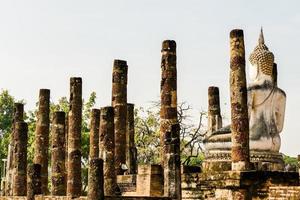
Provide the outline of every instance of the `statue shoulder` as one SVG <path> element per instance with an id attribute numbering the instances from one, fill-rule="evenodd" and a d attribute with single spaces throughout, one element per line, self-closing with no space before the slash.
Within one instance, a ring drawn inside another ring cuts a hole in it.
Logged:
<path id="1" fill-rule="evenodd" d="M 276 89 L 274 89 L 276 93 L 280 94 L 278 95 L 284 95 L 282 96 L 286 97 L 286 93 L 281 89 L 277 87 L 274 88 Z"/>

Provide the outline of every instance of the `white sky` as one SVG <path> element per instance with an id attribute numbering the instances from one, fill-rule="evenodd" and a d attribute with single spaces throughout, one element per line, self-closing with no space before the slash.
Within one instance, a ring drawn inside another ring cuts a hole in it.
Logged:
<path id="1" fill-rule="evenodd" d="M 27 103 L 26 108 L 32 110 L 37 100 L 39 88 L 51 88 L 52 101 L 56 101 L 60 96 L 69 96 L 69 76 L 83 76 L 83 91 L 86 98 L 91 91 L 97 92 L 97 107 L 110 104 L 111 88 L 111 75 L 113 59 L 118 58 L 127 60 L 129 67 L 128 101 L 134 103 L 138 106 L 147 106 L 150 101 L 159 99 L 160 71 L 160 54 L 161 42 L 166 39 L 173 39 L 177 41 L 178 64 L 178 91 L 179 101 L 188 101 L 196 111 L 207 108 L 207 87 L 211 85 L 219 86 L 221 93 L 222 110 L 229 115 L 229 31 L 234 28 L 240 28 L 244 30 L 247 58 L 257 42 L 260 27 L 264 26 L 265 40 L 267 45 L 275 55 L 275 59 L 278 64 L 279 78 L 279 85 L 287 94 L 287 102 L 285 126 L 282 135 L 282 152 L 295 156 L 300 153 L 299 140 L 300 140 L 298 123 L 300 107 L 300 68 L 299 63 L 300 41 L 300 1 L 294 0 L 287 1 L 261 0 L 244 1 L 240 0 L 233 1 L 169 0 L 111 0 L 107 1 L 101 0 L 0 0 L 0 88 L 9 89 L 10 93 L 18 99 L 25 99 Z"/>

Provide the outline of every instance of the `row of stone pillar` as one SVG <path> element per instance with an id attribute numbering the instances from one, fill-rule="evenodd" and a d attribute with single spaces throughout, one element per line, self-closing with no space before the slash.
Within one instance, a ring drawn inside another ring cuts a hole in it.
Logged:
<path id="1" fill-rule="evenodd" d="M 133 110 L 134 108 L 132 104 L 127 104 L 127 75 L 128 67 L 126 61 L 115 60 L 113 70 L 112 103 L 112 107 L 105 107 L 100 110 L 92 110 L 90 148 L 90 164 L 101 169 L 101 162 L 95 161 L 99 157 L 103 159 L 104 175 L 104 184 L 105 190 L 108 195 L 116 194 L 117 188 L 116 179 L 116 175 L 121 175 L 129 169 L 129 173 L 136 173 L 136 151 L 133 140 L 134 136 Z M 76 197 L 81 196 L 81 131 L 82 109 L 82 82 L 81 78 L 71 78 L 70 83 L 70 106 L 68 117 L 67 144 L 65 140 L 65 120 L 64 113 L 60 112 L 55 113 L 53 119 L 52 138 L 52 189 L 51 193 L 54 195 L 62 195 L 66 192 L 67 196 Z M 180 140 L 179 131 L 180 129 L 177 117 L 177 80 L 176 57 L 176 45 L 175 41 L 168 40 L 163 42 L 162 49 L 162 58 L 161 105 L 161 128 L 160 126 L 162 150 L 161 158 L 164 169 L 165 186 L 164 187 L 165 195 L 177 199 L 181 199 L 180 160 Z M 48 158 L 47 160 L 49 141 L 49 102 L 50 92 L 47 90 L 41 90 L 36 134 L 35 155 L 34 162 L 41 166 L 41 189 L 42 193 L 47 193 L 47 174 Z M 27 131 L 25 123 L 16 123 L 16 130 Z M 64 150 L 67 145 L 67 175 L 65 173 L 65 155 Z M 95 177 L 90 175 L 97 173 L 90 170 L 89 183 L 92 182 Z M 22 148 L 28 142 L 23 138 Z M 24 169 L 20 169 L 20 176 L 24 174 Z M 17 135 L 14 139 L 15 143 L 18 144 Z M 20 152 L 26 152 L 26 149 L 20 148 Z"/>
<path id="2" fill-rule="evenodd" d="M 99 157 L 99 134 L 100 121 L 102 121 L 100 131 L 103 135 L 104 133 L 102 155 L 105 151 L 105 158 L 108 171 L 107 172 L 108 180 L 113 178 L 113 190 L 116 191 L 116 174 L 123 174 L 127 166 L 124 164 L 128 163 L 129 169 L 129 173 L 136 173 L 136 149 L 134 145 L 134 108 L 133 104 L 127 104 L 126 98 L 120 96 L 126 92 L 127 76 L 127 67 L 126 62 L 115 61 L 113 75 L 113 80 L 114 84 L 113 91 L 113 99 L 112 103 L 115 107 L 105 107 L 101 109 L 102 113 L 100 118 L 100 110 L 92 109 L 91 118 L 90 160 L 95 159 Z M 82 100 L 82 82 L 81 78 L 71 78 L 70 83 L 70 108 L 67 119 L 64 112 L 55 112 L 53 115 L 51 139 L 51 165 L 52 175 L 51 180 L 52 184 L 51 195 L 58 195 L 81 196 L 81 134 Z M 50 111 L 50 91 L 45 88 L 40 90 L 35 139 L 34 163 L 41 167 L 41 194 L 48 194 L 48 162 Z M 27 152 L 27 125 L 23 120 L 23 104 L 16 104 L 15 109 L 12 143 L 14 153 L 13 158 L 15 175 L 12 180 L 14 187 L 12 195 L 19 196 L 23 196 L 26 192 L 26 188 L 23 183 L 26 182 Z M 114 176 L 111 175 L 111 169 L 115 169 Z M 111 151 L 111 156 L 107 156 Z M 119 155 L 114 153 L 119 151 Z M 114 149 L 111 149 L 112 144 Z M 68 124 L 65 124 L 67 120 Z"/>
<path id="3" fill-rule="evenodd" d="M 12 153 L 12 159 L 9 159 L 11 163 L 12 169 L 8 164 L 8 175 L 11 170 L 11 179 L 7 178 L 8 181 L 12 179 L 11 187 L 7 185 L 5 195 L 21 196 L 25 196 L 27 192 L 31 192 L 30 188 L 26 188 L 27 178 L 30 182 L 30 174 L 35 173 L 38 173 L 29 167 L 27 170 L 27 152 L 28 132 L 28 128 L 27 123 L 23 121 L 24 105 L 19 103 L 15 103 L 14 108 L 14 115 L 12 137 L 13 144 Z M 43 181 L 48 185 L 48 175 L 44 175 L 48 173 L 47 166 L 48 168 L 48 159 L 49 133 L 47 133 L 49 130 L 49 117 L 45 116 L 49 113 L 49 107 L 47 107 L 47 103 L 49 106 L 49 90 L 42 89 L 40 92 L 40 101 L 38 115 L 38 120 L 35 141 L 35 148 L 34 165 L 32 166 L 35 170 L 40 169 L 39 175 L 41 176 L 41 188 L 40 194 L 43 193 L 43 189 L 48 187 L 43 188 Z M 65 116 L 63 112 L 57 112 L 52 115 L 54 116 L 52 132 L 52 147 L 61 147 L 60 144 L 56 138 L 60 138 L 61 135 L 64 134 L 64 122 L 60 124 L 59 119 L 61 118 L 61 114 L 63 114 L 63 119 Z M 56 170 L 61 168 L 59 167 L 54 167 L 57 162 L 55 161 L 62 157 L 57 153 L 56 148 L 53 148 L 52 157 L 53 164 L 52 165 L 52 176 L 56 176 Z M 46 164 L 46 169 L 44 172 L 41 163 Z M 52 189 L 56 189 L 56 184 L 52 182 Z M 57 131 L 57 127 L 59 127 L 60 131 Z M 43 179 L 47 178 L 46 181 Z M 64 159 L 64 156 L 61 158 Z"/>

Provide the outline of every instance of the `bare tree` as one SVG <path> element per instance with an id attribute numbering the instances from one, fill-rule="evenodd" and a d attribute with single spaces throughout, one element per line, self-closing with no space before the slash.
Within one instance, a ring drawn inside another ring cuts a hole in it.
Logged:
<path id="1" fill-rule="evenodd" d="M 159 139 L 159 110 L 160 106 L 159 102 L 153 102 L 153 106 L 146 110 L 146 111 L 142 108 L 137 108 L 135 111 L 135 129 L 136 135 L 135 139 L 138 150 L 138 162 L 151 164 L 158 163 L 159 161 L 160 142 Z M 195 124 L 193 118 L 190 114 L 192 108 L 187 102 L 183 102 L 178 105 L 178 121 L 181 128 L 180 132 L 181 144 L 181 153 L 182 163 L 185 165 L 190 165 L 192 159 L 198 159 L 202 151 L 202 146 L 203 137 L 206 133 L 204 123 L 207 113 L 206 111 L 201 111 L 199 115 L 199 120 L 197 124 Z"/>
<path id="2" fill-rule="evenodd" d="M 180 149 L 182 157 L 182 164 L 187 165 L 189 165 L 192 158 L 198 158 L 199 156 L 203 151 L 201 146 L 203 142 L 203 139 L 206 133 L 205 127 L 203 121 L 204 123 L 204 118 L 208 116 L 206 111 L 201 111 L 199 115 L 198 123 L 196 126 L 191 119 L 192 118 L 189 114 L 189 113 L 192 109 L 192 107 L 188 104 L 185 102 L 183 102 L 178 105 L 178 120 L 181 128 L 180 133 L 181 143 L 181 147 Z"/>

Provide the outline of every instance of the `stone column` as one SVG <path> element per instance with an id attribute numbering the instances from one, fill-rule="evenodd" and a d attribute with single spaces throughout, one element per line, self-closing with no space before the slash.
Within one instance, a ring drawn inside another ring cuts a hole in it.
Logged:
<path id="1" fill-rule="evenodd" d="M 68 132 L 69 128 L 68 130 L 69 124 L 68 126 L 69 122 L 68 124 L 69 119 L 68 121 L 68 115 L 70 114 L 66 113 L 65 122 L 65 168 L 67 171 L 68 167 Z"/>
<path id="2" fill-rule="evenodd" d="M 35 200 L 35 195 L 37 195 L 42 194 L 42 190 L 41 175 L 41 165 L 39 164 L 32 164 L 28 166 L 27 179 L 27 200 Z"/>
<path id="3" fill-rule="evenodd" d="M 48 89 L 40 89 L 39 96 L 39 103 L 37 117 L 36 129 L 35 138 L 34 159 L 34 163 L 42 165 L 41 166 L 41 172 L 42 190 L 42 194 L 47 194 L 48 192 L 48 159 L 49 137 L 49 127 L 50 121 L 49 117 L 50 109 L 50 90 Z"/>
<path id="4" fill-rule="evenodd" d="M 235 29 L 230 32 L 230 89 L 231 111 L 232 151 L 231 150 L 232 164 L 232 170 L 240 171 L 249 169 L 250 158 L 249 153 L 249 122 L 248 118 L 247 95 L 246 81 L 245 66 L 245 57 L 244 38 L 242 30 Z"/>
<path id="5" fill-rule="evenodd" d="M 20 103 L 14 103 L 13 114 L 12 130 L 10 142 L 8 148 L 8 154 L 6 167 L 7 171 L 6 177 L 5 194 L 8 196 L 12 195 L 12 190 L 13 172 L 14 165 L 13 162 L 13 157 L 14 139 L 14 131 L 15 123 L 19 121 L 23 121 L 24 109 L 24 104 Z"/>
<path id="6" fill-rule="evenodd" d="M 99 132 L 100 114 L 100 110 L 98 109 L 92 109 L 91 113 L 90 130 L 90 148 L 89 155 L 90 159 L 94 158 L 98 158 L 99 156 Z"/>
<path id="7" fill-rule="evenodd" d="M 24 111 L 24 104 L 20 103 L 14 103 L 13 113 L 12 130 L 11 144 L 13 147 L 14 140 L 13 135 L 14 137 L 14 131 L 16 122 L 17 122 L 23 121 Z M 9 163 L 11 167 L 13 167 L 13 163 L 11 162 Z"/>
<path id="8" fill-rule="evenodd" d="M 15 123 L 14 136 L 14 152 L 13 156 L 14 162 L 13 184 L 12 186 L 13 192 L 13 196 L 26 196 L 26 189 L 27 161 L 27 148 L 28 134 L 28 130 L 27 123 L 19 121 Z"/>
<path id="9" fill-rule="evenodd" d="M 81 196 L 82 181 L 81 180 L 81 133 L 82 111 L 82 78 L 70 78 L 70 107 L 68 115 L 68 156 L 67 182 L 67 196 L 73 198 Z"/>
<path id="10" fill-rule="evenodd" d="M 54 113 L 53 114 L 52 124 L 51 135 L 51 182 L 52 183 L 51 190 L 51 195 L 56 196 L 65 196 L 66 194 L 66 179 L 65 158 L 65 124 L 65 112 L 59 111 Z"/>
<path id="11" fill-rule="evenodd" d="M 180 157 L 180 138 L 179 134 L 180 128 L 177 117 L 177 80 L 176 57 L 176 42 L 172 40 L 167 40 L 162 43 L 162 53 L 161 68 L 162 72 L 161 83 L 161 101 L 160 118 L 161 122 L 160 127 L 160 135 L 162 148 L 161 157 L 162 164 L 164 168 L 164 192 L 165 196 L 171 197 L 173 199 L 181 199 L 181 188 Z"/>
<path id="12" fill-rule="evenodd" d="M 208 129 L 210 133 L 211 133 L 221 128 L 222 126 L 222 120 L 220 108 L 219 92 L 219 88 L 217 87 L 212 86 L 208 88 Z"/>
<path id="13" fill-rule="evenodd" d="M 162 51 L 161 68 L 161 92 L 160 90 L 161 98 L 161 103 L 160 116 L 161 120 L 160 131 L 160 138 L 162 150 L 164 145 L 165 134 L 171 125 L 177 123 L 177 84 L 176 53 L 176 42 L 171 40 L 167 40 L 162 43 L 162 48 L 161 53 Z M 163 158 L 163 153 L 162 151 L 161 158 Z M 161 159 L 163 164 L 164 159 Z"/>
<path id="14" fill-rule="evenodd" d="M 7 182 L 5 177 L 6 177 L 7 172 L 6 171 L 7 167 L 6 162 L 7 164 L 7 159 L 2 159 L 3 163 L 2 166 L 4 167 L 2 167 L 1 182 L 1 193 L 0 195 L 2 196 L 6 196 L 5 192 L 6 188 L 6 182 Z"/>
<path id="15" fill-rule="evenodd" d="M 14 103 L 14 107 L 13 118 L 13 123 L 20 121 L 23 121 L 24 111 L 24 104 L 20 103 Z"/>
<path id="16" fill-rule="evenodd" d="M 176 199 L 181 200 L 181 171 L 180 164 L 181 166 L 180 157 L 180 149 L 178 148 L 180 145 L 180 141 L 179 137 L 180 131 L 180 126 L 177 122 L 177 124 L 172 124 L 170 130 L 166 132 L 165 137 L 164 144 L 164 153 L 165 151 L 164 160 L 164 195 L 173 198 L 171 199 Z"/>
<path id="17" fill-rule="evenodd" d="M 126 141 L 127 147 L 126 145 L 127 151 L 126 149 L 127 155 L 126 157 L 127 159 L 128 173 L 131 174 L 137 174 L 137 150 L 135 146 L 134 135 L 135 135 L 134 124 L 134 104 L 127 104 L 127 126 Z"/>
<path id="18" fill-rule="evenodd" d="M 103 160 L 99 158 L 92 158 L 89 163 L 88 185 L 88 194 L 87 199 L 92 200 L 104 200 L 103 176 Z"/>
<path id="19" fill-rule="evenodd" d="M 126 164 L 126 128 L 127 106 L 127 75 L 128 67 L 126 61 L 120 60 L 114 60 L 113 72 L 112 76 L 112 105 L 114 108 L 114 113 L 115 135 L 115 168 L 118 176 L 124 174 L 124 171 L 121 166 Z"/>
<path id="20" fill-rule="evenodd" d="M 127 104 L 127 77 L 128 69 L 127 62 L 123 60 L 114 60 L 112 78 L 112 106 L 121 105 Z"/>
<path id="21" fill-rule="evenodd" d="M 101 107 L 100 118 L 100 147 L 99 145 L 100 150 L 99 157 L 103 159 L 104 163 L 104 192 L 105 196 L 115 195 L 118 191 L 117 181 L 115 167 L 114 169 L 115 163 L 114 159 L 115 155 L 115 150 L 114 129 L 114 114 L 113 107 L 103 107 L 102 109 Z"/>

